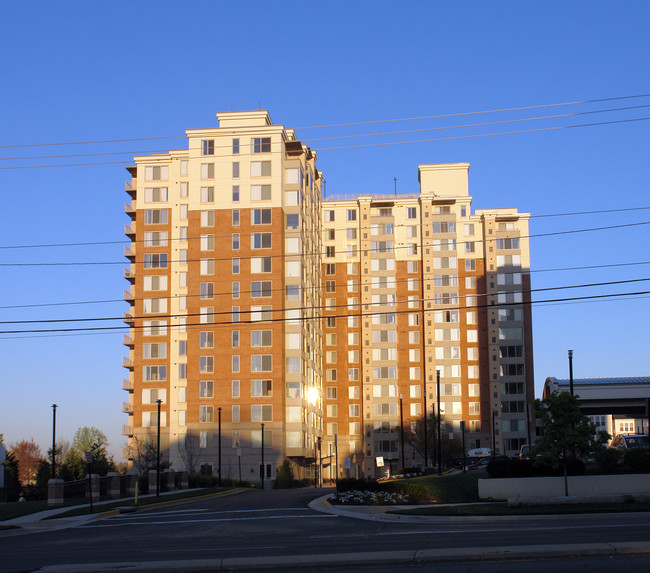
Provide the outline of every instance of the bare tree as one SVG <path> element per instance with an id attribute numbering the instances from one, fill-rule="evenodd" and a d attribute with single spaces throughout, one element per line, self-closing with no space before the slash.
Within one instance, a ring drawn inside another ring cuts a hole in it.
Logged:
<path id="1" fill-rule="evenodd" d="M 185 436 L 184 443 L 180 441 L 178 443 L 178 449 L 182 460 L 188 473 L 196 473 L 201 454 L 200 443 L 200 438 L 198 434 L 189 430 Z"/>

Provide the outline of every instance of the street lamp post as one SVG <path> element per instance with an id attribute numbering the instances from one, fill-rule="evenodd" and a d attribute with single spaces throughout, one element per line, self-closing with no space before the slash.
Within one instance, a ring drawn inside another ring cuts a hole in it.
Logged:
<path id="1" fill-rule="evenodd" d="M 495 420 L 497 415 L 497 411 L 493 409 L 492 416 L 492 457 L 495 457 L 496 453 L 496 445 Z"/>
<path id="2" fill-rule="evenodd" d="M 427 421 L 428 414 L 427 407 L 427 396 L 426 381 L 423 386 L 424 386 L 424 403 L 423 401 L 424 411 L 423 427 L 424 435 L 424 468 L 426 469 L 428 466 L 428 444 Z"/>
<path id="3" fill-rule="evenodd" d="M 221 416 L 222 408 L 218 406 L 218 482 L 221 487 L 222 481 L 222 439 L 221 432 Z"/>
<path id="4" fill-rule="evenodd" d="M 52 459 L 51 463 L 52 467 L 52 479 L 56 479 L 56 457 L 55 459 L 56 453 L 56 414 L 57 404 L 52 404 L 53 414 L 53 418 L 52 441 Z"/>
<path id="5" fill-rule="evenodd" d="M 157 450 L 156 473 L 156 496 L 159 497 L 160 493 L 160 426 L 161 406 L 162 400 L 158 398 L 157 403 Z"/>
<path id="6" fill-rule="evenodd" d="M 402 469 L 405 473 L 405 462 L 404 439 L 404 432 L 403 409 L 403 400 L 401 392 L 399 396 L 400 412 L 400 427 L 401 445 L 401 449 Z"/>
<path id="7" fill-rule="evenodd" d="M 322 444 L 322 439 L 319 435 L 319 437 L 317 437 L 318 455 L 319 460 L 318 463 L 318 487 L 322 488 L 322 452 L 321 448 Z"/>
<path id="8" fill-rule="evenodd" d="M 440 399 L 440 372 L 438 369 L 436 372 L 436 382 L 437 404 L 437 412 L 438 416 L 437 423 L 437 457 L 438 475 L 442 475 L 442 463 L 441 440 L 441 422 Z"/>
<path id="9" fill-rule="evenodd" d="M 261 423 L 261 486 L 263 490 L 264 488 L 265 469 L 264 458 L 264 423 Z"/>
<path id="10" fill-rule="evenodd" d="M 573 381 L 573 350 L 568 350 L 569 368 L 570 391 L 570 393 L 573 397 L 574 394 Z"/>

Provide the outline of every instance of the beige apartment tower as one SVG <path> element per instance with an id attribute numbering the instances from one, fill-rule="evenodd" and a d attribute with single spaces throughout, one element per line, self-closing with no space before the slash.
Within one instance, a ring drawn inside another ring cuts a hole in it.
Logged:
<path id="1" fill-rule="evenodd" d="M 218 113 L 219 128 L 187 130 L 188 149 L 136 158 L 126 190 L 133 200 L 125 208 L 132 221 L 124 230 L 133 243 L 124 252 L 131 263 L 124 273 L 131 286 L 124 294 L 131 310 L 124 318 L 131 328 L 124 340 L 130 355 L 123 360 L 130 376 L 122 383 L 130 398 L 122 406 L 129 419 L 122 432 L 130 438 L 125 455 L 133 459 L 138 445 L 154 439 L 160 422 L 162 451 L 176 469 L 220 469 L 223 477 L 247 480 L 274 479 L 280 465 L 289 458 L 297 478 L 324 477 L 376 477 L 385 473 L 377 458 L 396 471 L 401 466 L 400 415 L 407 430 L 427 412 L 437 412 L 437 373 L 444 433 L 459 435 L 461 421 L 465 422 L 467 447 L 494 447 L 512 455 L 527 441 L 527 406 L 533 399 L 532 343 L 527 215 L 508 208 L 471 212 L 467 163 L 419 166 L 420 194 L 321 198 L 322 175 L 316 168 L 316 153 L 299 141 L 293 131 L 272 123 L 266 111 Z M 405 465 L 423 465 L 422 456 L 407 448 Z"/>

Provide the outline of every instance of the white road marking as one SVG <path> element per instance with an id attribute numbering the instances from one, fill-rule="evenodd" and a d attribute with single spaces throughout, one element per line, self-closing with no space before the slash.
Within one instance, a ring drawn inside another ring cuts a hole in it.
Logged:
<path id="1" fill-rule="evenodd" d="M 205 519 L 183 520 L 155 521 L 123 521 L 119 523 L 93 524 L 82 525 L 79 527 L 86 528 L 119 527 L 133 525 L 163 525 L 186 524 L 197 523 L 220 522 L 245 521 L 257 520 L 278 519 L 331 518 L 340 517 L 336 515 L 317 514 L 319 515 L 292 515 L 248 517 L 217 519 Z"/>
<path id="2" fill-rule="evenodd" d="M 154 512 L 146 514 L 146 517 L 155 517 L 175 514 L 176 515 L 181 515 L 185 513 L 189 514 L 199 512 L 203 515 L 211 515 L 232 514 L 247 513 L 270 512 L 295 511 L 310 511 L 310 508 L 272 508 L 268 509 L 257 509 L 241 510 L 219 511 L 210 511 L 207 509 L 182 510 L 159 512 Z M 119 514 L 110 518 L 113 520 L 119 519 L 130 520 L 145 517 L 142 513 L 136 513 L 132 514 Z"/>

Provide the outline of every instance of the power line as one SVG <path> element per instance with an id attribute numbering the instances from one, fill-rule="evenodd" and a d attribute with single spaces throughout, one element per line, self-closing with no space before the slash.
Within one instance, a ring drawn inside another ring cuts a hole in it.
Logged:
<path id="1" fill-rule="evenodd" d="M 375 124 L 405 121 L 412 121 L 484 114 L 564 106 L 607 102 L 650 97 L 650 94 L 637 94 L 607 98 L 584 100 L 536 105 L 475 111 L 404 118 L 397 118 L 347 123 L 295 127 L 294 130 L 300 130 Z M 186 135 L 176 135 L 172 136 L 150 137 L 75 141 L 71 142 L 54 142 L 7 145 L 0 145 L 0 149 L 55 146 L 78 145 L 113 143 L 162 140 L 186 138 Z"/>
<path id="2" fill-rule="evenodd" d="M 327 315 L 292 317 L 251 320 L 229 321 L 214 323 L 196 323 L 188 324 L 164 325 L 165 330 L 169 328 L 186 328 L 195 327 L 207 329 L 212 329 L 222 326 L 245 325 L 295 321 L 322 320 L 328 318 L 347 318 L 348 316 L 367 317 L 378 315 L 392 314 L 429 313 L 438 310 L 456 310 L 447 307 L 443 309 L 412 309 L 389 311 L 384 310 L 375 312 L 337 315 Z M 521 306 L 530 306 L 539 304 L 574 301 L 597 300 L 605 300 L 622 296 L 638 297 L 642 295 L 649 295 L 650 291 L 640 291 L 636 292 L 614 293 L 609 294 L 551 299 L 536 301 L 513 303 L 505 303 L 478 305 L 463 308 L 462 310 L 488 308 L 495 309 L 500 307 Z M 120 326 L 112 327 L 106 326 L 104 327 L 68 328 L 60 329 L 37 329 L 0 331 L 0 335 L 7 334 L 70 332 L 84 332 L 124 330 L 128 327 Z M 146 328 L 143 326 L 131 326 L 130 329 L 137 328 Z"/>
<path id="3" fill-rule="evenodd" d="M 537 292 L 618 285 L 650 281 L 650 277 L 631 279 L 574 285 L 547 287 L 536 289 L 499 291 L 487 293 L 471 293 L 453 297 L 459 299 L 464 298 L 485 297 L 516 292 L 523 294 L 529 294 Z M 25 324 L 48 323 L 109 321 L 116 320 L 125 321 L 125 316 L 117 317 L 93 317 L 87 318 L 22 320 L 0 321 L 0 324 Z M 271 312 L 286 312 L 290 310 L 311 311 L 322 311 L 334 308 L 347 308 L 361 306 L 387 306 L 386 303 L 362 302 L 331 305 L 271 309 Z M 128 316 L 129 321 L 142 320 L 153 320 L 204 316 L 200 313 L 183 313 L 179 314 L 153 313 L 140 316 Z M 413 300 L 406 299 L 395 301 L 394 305 L 406 303 L 435 301 L 435 298 L 422 298 Z M 210 316 L 230 315 L 234 312 L 233 309 L 209 313 Z M 260 311 L 254 310 L 243 310 L 239 309 L 238 314 L 252 314 Z M 477 308 L 481 305 L 467 305 L 456 309 Z M 255 302 L 263 303 L 265 297 L 256 297 Z M 443 310 L 450 310 L 449 305 Z M 521 302 L 514 304 L 525 304 Z"/>
<path id="4" fill-rule="evenodd" d="M 148 239 L 133 240 L 126 239 L 117 241 L 98 241 L 67 243 L 33 244 L 21 245 L 0 245 L 0 250 L 36 248 L 55 248 L 81 246 L 112 245 L 113 244 L 138 244 L 150 242 Z M 530 219 L 580 215 L 598 214 L 650 210 L 648 206 L 601 210 L 546 214 L 530 215 Z M 190 241 L 200 240 L 200 236 L 186 238 L 173 237 L 166 239 L 170 242 L 177 241 L 191 242 Z M 420 223 L 415 225 L 403 224 L 397 224 L 393 226 L 396 228 L 401 228 L 411 226 L 422 227 L 428 223 Z M 232 233 L 221 235 L 213 235 L 215 239 L 232 237 Z M 350 227 L 337 227 L 327 230 L 341 231 L 345 231 Z M 239 233 L 240 237 L 250 237 L 254 232 L 249 233 Z M 146 246 L 159 246 L 157 245 L 145 245 Z"/>
<path id="5" fill-rule="evenodd" d="M 127 261 L 77 261 L 75 262 L 0 263 L 0 267 L 42 267 L 77 266 L 125 265 Z M 217 262 L 232 261 L 232 259 L 249 260 L 256 258 L 287 259 L 296 259 L 306 253 L 276 254 L 266 254 L 262 253 L 246 256 L 212 257 L 203 257 L 199 259 L 175 260 L 167 261 L 168 264 L 174 263 L 185 264 L 192 262 L 199 262 L 203 259 L 208 259 Z M 512 237 L 518 239 L 525 239 L 572 234 L 634 227 L 648 225 L 650 221 L 642 222 L 560 231 L 546 233 L 530 234 L 526 236 Z M 393 252 L 398 249 L 408 249 L 413 244 L 419 245 L 420 248 L 433 247 L 435 239 L 428 239 L 432 243 L 424 244 L 419 242 L 411 243 L 405 243 L 399 242 L 393 245 L 389 252 Z M 479 241 L 460 241 L 466 243 L 487 242 L 499 240 L 499 237 L 485 237 Z M 146 261 L 140 260 L 129 262 L 134 265 L 144 265 Z M 320 254 L 322 258 L 327 258 L 327 251 L 311 254 Z M 334 251 L 334 254 L 346 254 L 347 250 Z M 371 252 L 378 252 L 372 249 L 363 249 L 359 248 L 355 250 L 367 250 Z M 250 249 L 264 251 L 272 247 L 266 248 Z M 270 231 L 258 231 L 262 233 L 272 234 Z M 168 267 L 151 267 L 152 270 Z M 455 247 L 444 252 L 456 251 Z M 422 223 L 414 226 L 421 226 L 426 223 Z M 211 251 L 202 251 L 206 254 Z M 327 264 L 326 259 L 322 264 Z M 158 253 L 146 253 L 150 254 L 160 254 Z"/>

